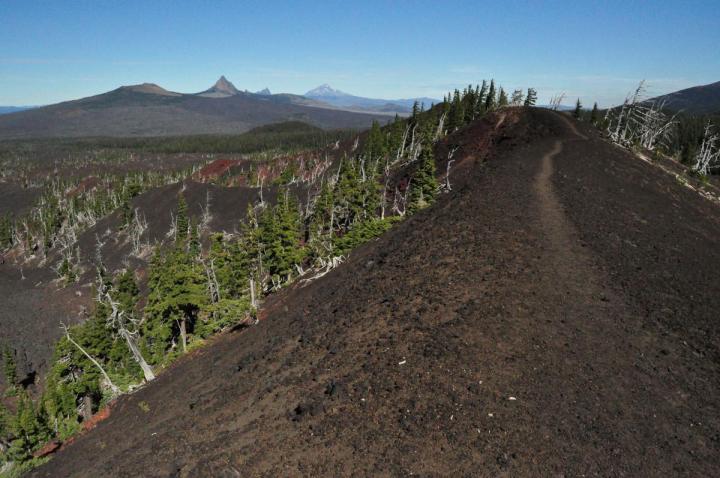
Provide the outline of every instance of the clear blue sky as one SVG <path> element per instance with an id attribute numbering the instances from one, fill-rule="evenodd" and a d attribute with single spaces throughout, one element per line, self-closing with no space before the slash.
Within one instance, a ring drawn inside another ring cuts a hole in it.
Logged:
<path id="1" fill-rule="evenodd" d="M 257 90 L 267 86 L 274 92 L 302 93 L 322 83 L 359 95 L 386 98 L 421 96 L 441 97 L 446 90 L 493 77 L 507 89 L 537 87 L 541 102 L 561 91 L 588 104 L 597 101 L 603 106 L 620 102 L 639 79 L 647 78 L 652 93 L 659 94 L 694 85 L 720 81 L 720 0 L 575 1 L 317 1 L 111 1 L 97 0 L 77 1 L 1 0 L 0 5 L 0 105 L 45 104 L 97 94 L 125 84 L 153 82 L 173 91 L 194 92 L 206 89 L 223 73 L 240 89 Z"/>

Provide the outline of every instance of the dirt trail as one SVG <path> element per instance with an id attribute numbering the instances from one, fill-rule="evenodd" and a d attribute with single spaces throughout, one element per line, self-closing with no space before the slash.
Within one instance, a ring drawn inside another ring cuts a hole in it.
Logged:
<path id="1" fill-rule="evenodd" d="M 536 177 L 534 186 L 539 206 L 539 214 L 548 248 L 546 253 L 548 257 L 547 264 L 551 266 L 555 277 L 563 287 L 568 288 L 571 295 L 578 298 L 585 297 L 599 296 L 605 288 L 600 285 L 600 280 L 594 272 L 591 259 L 588 255 L 580 246 L 576 231 L 566 216 L 562 205 L 554 190 L 552 179 L 554 173 L 553 158 L 562 153 L 563 149 L 563 142 L 558 140 L 553 143 L 552 150 L 542 157 L 540 170 Z M 577 131 L 573 124 L 573 129 L 579 138 L 588 139 Z"/>

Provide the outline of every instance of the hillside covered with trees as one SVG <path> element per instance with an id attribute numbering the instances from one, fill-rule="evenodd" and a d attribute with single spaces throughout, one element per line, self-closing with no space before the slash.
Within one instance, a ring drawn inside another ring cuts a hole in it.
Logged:
<path id="1" fill-rule="evenodd" d="M 166 154 L 245 151 L 256 156 L 242 176 L 245 184 L 258 195 L 245 205 L 245 216 L 233 231 L 211 230 L 212 215 L 221 215 L 225 204 L 211 204 L 210 195 L 200 215 L 190 213 L 183 186 L 175 197 L 169 230 L 151 244 L 148 239 L 148 221 L 136 206 L 150 192 L 204 172 L 200 164 L 169 174 L 142 172 L 119 173 L 103 180 L 101 188 L 78 189 L 84 180 L 70 177 L 50 182 L 26 217 L 4 216 L 0 233 L 6 256 L 41 268 L 54 261 L 58 288 L 75 288 L 87 282 L 93 307 L 87 318 L 76 325 L 64 324 L 44 380 L 38 387 L 20 383 L 15 362 L 18 351 L 11 342 L 5 345 L 7 405 L 1 407 L 3 459 L 21 469 L 46 459 L 40 449 L 47 443 L 63 443 L 117 396 L 153 379 L 178 357 L 202 345 L 216 333 L 256 323 L 265 298 L 290 285 L 308 283 L 324 275 L 347 259 L 356 247 L 384 233 L 396 223 L 432 204 L 440 193 L 451 190 L 452 151 L 446 155 L 443 172 L 438 170 L 436 144 L 449 134 L 495 110 L 509 105 L 508 95 L 492 81 L 449 94 L 443 102 L 425 111 L 417 104 L 409 118 L 398 118 L 383 127 L 376 121 L 370 130 L 356 138 L 340 131 L 325 153 L 332 155 L 311 162 L 273 159 L 274 144 L 280 145 L 286 155 L 328 139 L 328 134 L 297 125 L 267 127 L 240 137 L 204 137 L 164 140 L 98 140 L 69 143 L 66 147 L 71 154 L 85 154 L 89 145 L 124 156 L 124 151 Z M 117 217 L 117 233 L 132 245 L 128 258 L 108 264 L 97 229 L 106 217 Z M 513 105 L 533 104 L 536 94 L 530 89 L 526 100 L 520 91 L 513 94 Z M 82 237 L 96 235 L 94 251 L 86 251 Z M 17 143 L 28 152 L 44 145 Z M 7 166 L 13 166 L 12 144 L 7 151 Z M 228 182 L 228 176 L 212 177 L 220 186 Z"/>

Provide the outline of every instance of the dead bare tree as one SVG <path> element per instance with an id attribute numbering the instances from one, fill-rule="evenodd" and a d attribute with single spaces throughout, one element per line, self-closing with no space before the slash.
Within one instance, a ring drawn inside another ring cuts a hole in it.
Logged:
<path id="1" fill-rule="evenodd" d="M 251 300 L 251 307 L 256 310 L 258 306 L 256 298 L 255 283 L 255 281 L 252 275 L 251 275 L 249 279 L 250 296 Z"/>
<path id="2" fill-rule="evenodd" d="M 550 101 L 550 107 L 551 109 L 556 111 L 561 107 L 562 103 L 566 96 L 564 92 L 563 92 L 558 95 L 553 96 Z"/>
<path id="3" fill-rule="evenodd" d="M 113 394 L 113 395 L 117 395 L 120 393 L 120 389 L 114 384 L 105 370 L 99 362 L 94 358 L 78 343 L 73 339 L 69 332 L 68 328 L 65 324 L 61 322 L 61 327 L 64 331 L 66 337 L 68 341 L 72 344 L 96 366 L 99 370 L 105 379 Z"/>
<path id="4" fill-rule="evenodd" d="M 452 163 L 456 160 L 452 159 L 454 155 L 458 149 L 457 145 L 451 149 L 448 153 L 448 159 L 446 168 L 445 181 L 445 188 L 448 192 L 452 190 L 450 182 L 450 171 Z"/>
<path id="5" fill-rule="evenodd" d="M 170 224 L 170 228 L 166 235 L 167 238 L 171 238 L 176 241 L 177 235 L 177 222 L 176 218 L 172 212 L 170 212 L 171 219 Z"/>
<path id="6" fill-rule="evenodd" d="M 675 123 L 675 116 L 669 117 L 663 113 L 664 104 L 646 100 L 646 85 L 643 79 L 634 91 L 628 95 L 620 108 L 609 109 L 606 114 L 607 132 L 609 138 L 618 145 L 628 148 L 638 145 L 648 150 L 653 150 L 662 140 L 666 139 Z"/>
<path id="7" fill-rule="evenodd" d="M 512 94 L 511 97 L 510 105 L 513 106 L 522 106 L 524 98 L 523 91 L 519 89 L 515 89 Z"/>
<path id="8" fill-rule="evenodd" d="M 637 112 L 638 120 L 638 133 L 640 145 L 645 148 L 651 151 L 655 149 L 659 142 L 667 138 L 671 128 L 676 124 L 675 120 L 677 113 L 669 118 L 663 112 L 664 102 L 657 103 L 651 102 L 647 107 L 643 106 L 639 107 Z"/>
<path id="9" fill-rule="evenodd" d="M 111 308 L 111 313 L 107 320 L 107 326 L 117 331 L 118 335 L 125 340 L 128 347 L 134 359 L 138 364 L 143 372 L 146 381 L 150 381 L 155 379 L 154 373 L 151 367 L 145 360 L 141 353 L 136 341 L 137 330 L 131 332 L 128 327 L 128 324 L 132 324 L 136 330 L 137 328 L 137 321 L 127 315 L 124 311 L 120 310 L 118 302 L 114 301 L 108 292 L 105 292 L 105 299 Z"/>
<path id="10" fill-rule="evenodd" d="M 344 256 L 336 256 L 325 259 L 326 258 L 319 258 L 320 265 L 316 274 L 299 282 L 304 285 L 317 279 L 322 277 L 328 273 L 333 269 L 337 267 L 344 262 L 345 258 Z"/>
<path id="11" fill-rule="evenodd" d="M 407 210 L 407 202 L 408 196 L 410 189 L 411 184 L 408 181 L 404 196 L 396 186 L 394 199 L 393 204 L 393 212 L 404 218 Z"/>
<path id="12" fill-rule="evenodd" d="M 720 168 L 720 134 L 714 130 L 712 123 L 709 120 L 704 130 L 703 138 L 700 149 L 695 156 L 695 163 L 691 168 L 697 173 L 703 175 L 707 175 L 711 169 Z"/>
<path id="13" fill-rule="evenodd" d="M 417 160 L 419 156 L 422 145 L 422 141 L 418 138 L 416 134 L 417 124 L 415 124 L 412 129 L 412 133 L 411 140 L 410 144 L 408 148 L 408 161 L 404 164 L 409 164 Z"/>
<path id="14" fill-rule="evenodd" d="M 219 283 L 215 271 L 214 265 L 214 261 L 215 260 L 211 259 L 207 262 L 203 261 L 202 263 L 206 272 L 207 279 L 208 285 L 208 291 L 211 303 L 216 303 L 221 300 L 220 289 Z"/>
<path id="15" fill-rule="evenodd" d="M 148 227 L 147 219 L 146 221 L 144 214 L 141 218 L 138 207 L 134 211 L 134 215 L 128 229 L 128 233 L 132 243 L 132 255 L 139 255 L 142 248 L 141 238 Z"/>
<path id="16" fill-rule="evenodd" d="M 443 113 L 439 119 L 437 128 L 433 137 L 433 141 L 437 141 L 440 138 L 445 135 L 444 124 L 446 120 L 447 114 L 448 113 Z"/>
<path id="17" fill-rule="evenodd" d="M 403 133 L 402 139 L 398 148 L 396 156 L 395 163 L 399 163 L 404 156 L 407 140 L 410 133 L 410 125 L 408 124 L 405 129 Z M 414 137 L 414 132 L 413 134 Z M 414 127 L 413 130 L 414 131 Z"/>
<path id="18" fill-rule="evenodd" d="M 201 231 L 206 231 L 209 229 L 210 223 L 212 220 L 212 215 L 210 211 L 211 201 L 211 194 L 209 188 L 206 193 L 206 202 L 204 207 L 201 207 L 202 212 L 200 226 Z"/>
<path id="19" fill-rule="evenodd" d="M 264 176 L 259 178 L 259 185 L 260 191 L 259 189 L 260 201 L 260 205 L 263 206 L 264 206 L 263 191 L 263 186 Z"/>

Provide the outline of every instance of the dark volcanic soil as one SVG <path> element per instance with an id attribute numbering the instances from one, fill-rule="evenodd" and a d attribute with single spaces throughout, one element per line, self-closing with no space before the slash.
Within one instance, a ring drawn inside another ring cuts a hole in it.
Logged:
<path id="1" fill-rule="evenodd" d="M 116 404 L 109 419 L 59 453 L 34 476 L 467 476 L 713 476 L 720 465 L 720 413 L 717 319 L 720 308 L 718 273 L 720 262 L 718 206 L 681 186 L 674 178 L 593 136 L 555 112 L 535 110 L 508 112 L 491 139 L 492 124 L 478 123 L 448 140 L 461 145 L 451 176 L 454 189 L 435 204 L 354 253 L 348 262 L 320 280 L 285 292 L 268 303 L 257 326 L 220 337 L 214 344 L 179 362 L 154 382 Z"/>

